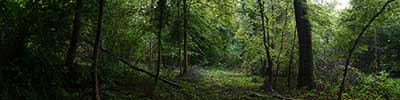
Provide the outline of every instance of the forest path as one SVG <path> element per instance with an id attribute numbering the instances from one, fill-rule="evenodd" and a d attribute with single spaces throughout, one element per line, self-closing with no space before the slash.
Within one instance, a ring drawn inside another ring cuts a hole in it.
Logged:
<path id="1" fill-rule="evenodd" d="M 227 100 L 240 99 L 240 100 L 255 99 L 259 100 L 260 99 L 268 99 L 270 100 L 272 98 L 261 97 L 259 93 L 262 91 L 261 89 L 263 82 L 263 78 L 258 76 L 250 75 L 249 75 L 245 73 L 235 71 L 218 69 L 204 69 L 206 70 L 202 70 L 199 72 L 203 75 L 202 76 L 199 80 L 193 82 L 189 82 L 185 84 L 185 88 L 189 91 L 188 95 L 191 95 L 192 100 L 193 99 L 197 99 L 196 97 L 202 98 Z"/>

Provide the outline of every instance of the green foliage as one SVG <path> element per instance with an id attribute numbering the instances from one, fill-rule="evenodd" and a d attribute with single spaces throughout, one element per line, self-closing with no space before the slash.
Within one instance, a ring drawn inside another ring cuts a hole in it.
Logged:
<path id="1" fill-rule="evenodd" d="M 356 83 L 352 84 L 352 85 L 349 90 L 350 91 L 345 94 L 344 93 L 344 97 L 349 99 L 353 98 L 366 99 L 374 99 L 378 100 L 391 99 L 396 99 L 400 98 L 400 96 L 399 83 L 392 79 L 388 78 L 388 73 L 384 72 L 380 72 L 379 75 L 370 75 L 362 76 L 360 81 Z"/>
<path id="2" fill-rule="evenodd" d="M 400 98 L 399 84 L 400 84 L 398 80 L 394 79 L 388 78 L 388 73 L 384 72 L 380 72 L 379 75 L 369 75 L 361 74 L 363 75 L 358 75 L 358 79 L 353 82 L 347 86 L 346 87 L 346 92 L 342 94 L 344 98 L 343 99 L 359 100 L 370 99 L 379 100 L 396 99 Z M 324 99 L 333 100 L 337 99 L 337 91 L 339 90 L 339 86 L 338 85 L 334 85 L 325 81 L 317 81 L 317 86 L 316 90 L 308 92 L 304 95 L 300 96 L 300 98 L 311 99 Z"/>
<path id="3" fill-rule="evenodd" d="M 28 99 L 32 100 L 57 99 L 65 95 L 64 91 L 61 87 L 64 85 L 64 81 L 62 81 L 64 69 L 60 67 L 63 63 L 64 41 L 64 37 L 66 33 L 70 33 L 70 25 L 72 22 L 72 17 L 68 15 L 72 10 L 73 2 L 59 1 L 50 1 L 38 0 L 34 1 L 14 0 L 1 1 L 0 5 L 7 5 L 0 8 L 2 13 L 0 17 L 1 35 L 1 40 L 0 42 L 1 46 L 0 51 L 2 52 L 0 60 L 0 67 L 1 65 L 0 73 L 1 89 L 0 91 L 1 99 Z"/>
<path id="4" fill-rule="evenodd" d="M 80 71 L 78 80 L 68 80 L 66 75 L 67 69 L 63 66 L 71 35 L 75 4 L 76 0 L 1 0 L 0 6 L 0 99 L 18 99 L 39 100 L 72 99 L 90 98 L 91 83 L 90 66 L 93 47 L 83 41 L 93 41 L 96 29 L 98 10 L 97 0 L 83 0 L 84 5 L 82 13 L 82 28 L 77 51 L 76 66 Z M 259 92 L 264 78 L 260 75 L 265 73 L 262 64 L 265 57 L 260 17 L 257 0 L 190 0 L 189 30 L 189 65 L 203 76 L 196 81 L 179 81 L 183 89 L 175 89 L 162 82 L 157 88 L 158 98 L 187 99 L 272 99 Z M 343 61 L 348 48 L 358 33 L 386 0 L 351 0 L 351 9 L 335 10 L 335 3 L 319 4 L 309 1 L 307 18 L 311 20 L 314 60 L 316 67 L 318 88 L 308 92 L 287 87 L 289 60 L 293 60 L 291 72 L 291 87 L 296 85 L 298 54 L 293 7 L 293 0 L 264 0 L 265 15 L 268 19 L 266 27 L 271 39 L 271 55 L 276 66 L 273 68 L 277 78 L 276 91 L 296 97 L 308 99 L 335 99 L 338 88 L 338 81 L 343 73 Z M 360 43 L 352 62 L 347 89 L 344 95 L 346 99 L 400 99 L 400 81 L 387 77 L 387 73 L 372 75 L 380 70 L 392 71 L 399 70 L 400 60 L 400 20 L 400 2 L 391 3 L 388 8 L 370 27 Z M 154 66 L 156 51 L 156 33 L 158 22 L 157 0 L 106 0 L 102 47 L 127 60 L 134 65 L 154 73 Z M 108 55 L 100 52 L 99 63 L 102 98 L 107 99 L 152 99 L 145 96 L 152 88 L 153 78 L 137 72 Z M 174 79 L 182 62 L 183 18 L 182 0 L 167 0 L 164 21 L 165 26 L 162 30 L 162 51 L 163 63 L 161 75 Z M 72 81 L 79 84 L 79 90 L 71 91 L 67 85 Z M 289 56 L 293 50 L 294 57 Z M 280 69 L 276 69 L 279 63 Z"/>
<path id="5" fill-rule="evenodd" d="M 202 76 L 198 81 L 186 82 L 182 82 L 183 87 L 184 88 L 178 91 L 174 90 L 160 90 L 165 92 L 161 92 L 160 98 L 171 98 L 177 100 L 185 100 L 189 99 L 194 100 L 199 100 L 220 99 L 226 100 L 243 99 L 253 99 L 270 100 L 270 97 L 264 97 L 258 95 L 264 95 L 260 93 L 259 88 L 262 84 L 262 78 L 258 76 L 247 75 L 243 73 L 235 71 L 218 69 L 200 69 Z"/>

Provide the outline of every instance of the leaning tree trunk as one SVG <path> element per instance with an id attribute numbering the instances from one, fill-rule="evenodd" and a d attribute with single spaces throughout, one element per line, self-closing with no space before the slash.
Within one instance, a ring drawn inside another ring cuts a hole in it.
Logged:
<path id="1" fill-rule="evenodd" d="M 98 72 L 97 61 L 99 48 L 101 47 L 100 45 L 101 40 L 101 36 L 103 24 L 104 6 L 104 0 L 99 0 L 99 13 L 98 17 L 97 30 L 95 39 L 95 43 L 93 53 L 92 59 L 93 59 L 92 67 L 92 71 L 93 87 L 93 99 L 98 100 L 100 100 L 100 92 L 99 87 Z"/>
<path id="2" fill-rule="evenodd" d="M 80 73 L 79 70 L 78 66 L 73 66 L 74 64 L 74 60 L 76 56 L 76 50 L 78 47 L 78 39 L 80 34 L 81 28 L 81 10 L 83 6 L 82 0 L 77 0 L 76 3 L 75 13 L 71 38 L 70 45 L 68 49 L 66 58 L 65 63 L 65 65 L 68 69 L 67 76 L 68 78 L 66 79 L 70 81 L 69 85 L 76 85 L 75 82 L 78 78 Z"/>
<path id="3" fill-rule="evenodd" d="M 347 75 L 348 69 L 349 63 L 350 65 L 350 60 L 352 56 L 352 54 L 356 48 L 359 41 L 365 32 L 371 25 L 374 20 L 381 14 L 383 13 L 383 12 L 386 8 L 391 2 L 396 1 L 394 0 L 388 0 L 383 6 L 377 14 L 375 14 L 372 18 L 366 25 L 359 34 L 356 39 L 351 46 L 351 49 L 350 47 L 349 52 L 346 59 L 345 67 L 343 75 L 343 79 L 342 79 L 340 88 L 337 95 L 338 95 L 338 100 L 341 100 L 342 98 L 342 94 L 345 88 L 345 83 Z"/>
<path id="4" fill-rule="evenodd" d="M 261 15 L 260 15 L 262 23 L 263 39 L 263 44 L 265 49 L 267 62 L 268 63 L 267 74 L 268 74 L 267 76 L 269 77 L 267 81 L 267 78 L 265 78 L 264 83 L 264 87 L 266 90 L 270 90 L 272 93 L 273 89 L 271 84 L 272 80 L 272 71 L 273 63 L 270 55 L 269 48 L 267 40 L 267 34 L 265 29 L 264 16 L 264 11 L 263 4 L 261 0 L 258 0 L 258 1 L 260 12 Z M 264 67 L 266 67 L 265 65 Z"/>
<path id="5" fill-rule="evenodd" d="M 157 66 L 156 71 L 157 69 L 156 77 L 153 89 L 153 92 L 155 92 L 157 84 L 159 77 L 160 72 L 161 60 L 162 60 L 161 57 L 161 45 L 162 47 L 161 41 L 161 37 L 162 29 L 164 25 L 163 24 L 164 12 L 164 8 L 166 1 L 164 0 L 160 0 L 158 1 L 159 15 L 159 21 L 158 25 L 159 31 L 158 29 L 158 34 L 156 35 L 158 35 L 157 39 L 158 37 L 157 53 Z"/>
<path id="6" fill-rule="evenodd" d="M 307 18 L 306 17 L 307 12 L 306 7 L 306 1 L 308 0 L 295 0 L 294 3 L 295 15 L 297 31 L 298 31 L 299 47 L 299 63 L 300 63 L 298 72 L 298 82 L 297 87 L 300 88 L 305 87 L 309 89 L 313 88 L 315 84 L 314 81 L 314 71 L 313 64 L 312 45 L 311 27 Z"/>

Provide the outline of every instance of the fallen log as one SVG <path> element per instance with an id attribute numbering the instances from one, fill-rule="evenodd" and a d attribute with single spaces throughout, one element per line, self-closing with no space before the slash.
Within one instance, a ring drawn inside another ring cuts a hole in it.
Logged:
<path id="1" fill-rule="evenodd" d="M 271 99 L 274 98 L 284 100 L 301 100 L 303 99 L 292 98 L 283 96 L 276 92 L 275 92 L 271 94 L 266 94 L 255 92 L 254 92 L 249 95 L 252 97 L 259 97 L 267 99 Z"/>
<path id="2" fill-rule="evenodd" d="M 156 75 L 153 74 L 143 69 L 141 69 L 137 67 L 136 67 L 131 64 L 126 60 L 124 58 L 113 54 L 109 51 L 104 48 L 100 47 L 101 51 L 113 57 L 123 63 L 127 65 L 131 68 L 138 71 L 146 74 L 154 78 L 156 78 Z M 182 87 L 178 84 L 163 77 L 158 77 L 158 79 L 166 83 L 175 87 L 181 88 Z M 85 42 L 91 45 L 93 45 L 93 43 L 86 41 Z"/>

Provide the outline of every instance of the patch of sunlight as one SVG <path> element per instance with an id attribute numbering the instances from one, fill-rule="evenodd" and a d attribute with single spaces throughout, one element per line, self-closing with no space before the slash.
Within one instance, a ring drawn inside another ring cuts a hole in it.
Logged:
<path id="1" fill-rule="evenodd" d="M 212 69 L 206 71 L 206 75 L 203 79 L 202 81 L 208 86 L 206 87 L 232 87 L 239 88 L 237 87 L 249 88 L 253 88 L 258 87 L 262 85 L 262 78 L 258 76 L 247 75 L 243 73 L 231 71 L 221 70 L 216 70 Z"/>
<path id="2" fill-rule="evenodd" d="M 313 0 L 314 3 L 321 5 L 326 5 L 327 7 L 331 7 L 337 11 L 339 11 L 350 8 L 351 7 L 350 0 Z"/>
<path id="3" fill-rule="evenodd" d="M 350 3 L 350 1 L 348 0 L 338 0 L 338 2 L 336 6 L 335 7 L 336 10 L 340 10 L 347 9 L 351 6 Z"/>

